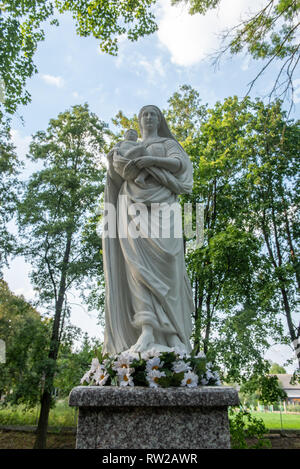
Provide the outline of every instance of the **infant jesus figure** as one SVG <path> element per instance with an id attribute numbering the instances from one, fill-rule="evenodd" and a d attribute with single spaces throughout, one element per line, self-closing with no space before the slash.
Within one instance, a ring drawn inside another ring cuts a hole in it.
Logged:
<path id="1" fill-rule="evenodd" d="M 125 139 L 117 144 L 116 149 L 119 154 L 127 159 L 132 160 L 136 158 L 141 157 L 147 155 L 147 150 L 143 144 L 137 142 L 138 135 L 137 131 L 133 129 L 130 129 L 125 132 Z M 144 187 L 146 178 L 148 177 L 149 173 L 146 168 L 141 171 L 135 179 L 135 183 L 140 187 Z"/>

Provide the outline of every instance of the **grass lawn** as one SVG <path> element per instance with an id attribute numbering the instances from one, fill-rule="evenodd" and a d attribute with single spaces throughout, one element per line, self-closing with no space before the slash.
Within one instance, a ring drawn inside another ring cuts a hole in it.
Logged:
<path id="1" fill-rule="evenodd" d="M 262 419 L 269 430 L 277 429 L 281 430 L 281 426 L 280 413 L 273 413 L 255 412 L 251 412 L 254 416 Z M 292 429 L 296 430 L 300 430 L 300 414 L 288 414 L 282 413 L 282 430 L 288 430 Z"/>
<path id="2" fill-rule="evenodd" d="M 4 407 L 0 408 L 0 425 L 18 425 L 23 426 L 27 425 L 31 426 L 36 425 L 39 413 L 39 409 L 35 408 L 31 409 L 26 409 L 24 406 L 20 405 L 19 406 L 9 407 Z M 58 401 L 53 409 L 50 410 L 49 419 L 49 425 L 57 427 L 68 427 L 77 425 L 77 412 L 75 416 L 75 409 L 68 406 L 67 401 Z"/>
<path id="3" fill-rule="evenodd" d="M 32 426 L 36 425 L 39 412 L 39 409 L 35 408 L 26 410 L 24 406 L 18 405 L 20 406 L 14 407 L 0 408 L 0 425 L 16 425 L 23 426 L 28 425 Z M 49 420 L 49 425 L 60 428 L 76 426 L 77 422 L 77 413 L 75 413 L 75 409 L 68 406 L 67 400 L 57 401 L 56 406 L 50 411 Z M 280 413 L 251 412 L 253 415 L 262 419 L 269 430 L 281 430 L 281 426 Z M 282 413 L 282 430 L 300 430 L 300 414 L 288 414 Z"/>

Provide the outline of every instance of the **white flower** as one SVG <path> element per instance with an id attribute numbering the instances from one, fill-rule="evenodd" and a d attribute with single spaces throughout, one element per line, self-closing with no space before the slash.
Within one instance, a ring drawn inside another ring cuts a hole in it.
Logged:
<path id="1" fill-rule="evenodd" d="M 194 387 L 196 387 L 198 384 L 198 376 L 194 373 L 190 371 L 186 372 L 183 379 L 181 382 L 181 386 Z"/>
<path id="2" fill-rule="evenodd" d="M 210 379 L 214 379 L 214 374 L 209 370 L 207 370 L 205 374 L 207 381 L 207 383 Z"/>
<path id="3" fill-rule="evenodd" d="M 178 347 L 173 347 L 172 346 L 171 351 L 178 355 L 179 359 L 189 358 L 190 356 L 184 348 L 181 348 L 177 346 Z"/>
<path id="4" fill-rule="evenodd" d="M 158 381 L 159 378 L 165 376 L 165 373 L 155 369 L 154 370 L 149 372 L 146 376 L 147 381 L 149 382 L 149 386 L 152 387 L 157 387 L 159 386 Z"/>
<path id="5" fill-rule="evenodd" d="M 182 360 L 178 361 L 173 363 L 173 371 L 176 373 L 191 371 L 191 367 L 187 363 Z"/>
<path id="6" fill-rule="evenodd" d="M 195 354 L 195 358 L 198 358 L 205 359 L 206 357 L 205 353 L 200 351 L 196 356 Z"/>
<path id="7" fill-rule="evenodd" d="M 90 369 L 91 373 L 95 372 L 100 364 L 98 359 L 97 357 L 92 359 L 91 367 Z"/>
<path id="8" fill-rule="evenodd" d="M 101 365 L 100 364 L 98 358 L 93 358 L 92 361 L 90 369 L 85 373 L 80 382 L 82 384 L 85 382 L 90 383 L 91 379 L 92 376 Z"/>
<path id="9" fill-rule="evenodd" d="M 215 385 L 220 386 L 221 384 L 220 378 L 218 373 L 219 372 L 215 371 L 211 374 L 213 374 L 213 378 L 215 382 Z"/>
<path id="10" fill-rule="evenodd" d="M 131 364 L 133 360 L 133 357 L 127 353 L 124 353 L 119 356 L 115 358 L 117 358 L 112 367 L 115 370 L 121 369 L 121 368 L 125 369 L 129 369 Z"/>
<path id="11" fill-rule="evenodd" d="M 206 377 L 203 377 L 200 382 L 201 385 L 205 385 L 209 383 L 208 382 L 205 378 Z"/>
<path id="12" fill-rule="evenodd" d="M 118 370 L 118 378 L 120 386 L 134 386 L 133 378 L 132 377 L 130 373 L 125 369 L 123 368 Z M 134 370 L 132 369 L 130 368 L 130 370 Z"/>
<path id="13" fill-rule="evenodd" d="M 109 376 L 103 366 L 99 366 L 95 373 L 94 372 L 93 380 L 97 386 L 98 385 L 103 386 L 106 382 Z"/>
<path id="14" fill-rule="evenodd" d="M 104 359 L 103 362 L 104 367 L 106 368 L 111 364 L 111 360 L 107 359 Z"/>
<path id="15" fill-rule="evenodd" d="M 158 351 L 154 348 L 151 349 L 147 351 L 142 353 L 141 355 L 143 359 L 147 360 L 151 358 L 157 357 L 157 359 L 160 355 L 162 353 Z"/>
<path id="16" fill-rule="evenodd" d="M 90 378 L 91 372 L 92 371 L 88 370 L 81 379 L 80 382 L 82 385 L 85 382 L 89 383 L 90 382 Z"/>
<path id="17" fill-rule="evenodd" d="M 146 371 L 149 372 L 153 371 L 154 370 L 159 370 L 159 368 L 162 368 L 164 364 L 164 362 L 161 362 L 160 358 L 156 357 L 149 359 L 146 364 Z"/>

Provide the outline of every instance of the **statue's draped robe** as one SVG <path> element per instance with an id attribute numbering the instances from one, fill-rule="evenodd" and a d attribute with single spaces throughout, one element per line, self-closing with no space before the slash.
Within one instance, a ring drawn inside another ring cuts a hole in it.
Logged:
<path id="1" fill-rule="evenodd" d="M 170 158 L 177 158 L 181 164 L 176 174 L 157 167 L 146 168 L 149 174 L 145 182 L 145 188 L 138 187 L 133 181 L 140 171 L 134 164 L 134 161 L 125 158 L 115 152 L 110 154 L 105 193 L 105 202 L 113 205 L 116 210 L 116 238 L 103 236 L 103 255 L 106 290 L 104 353 L 117 353 L 128 349 L 135 344 L 141 333 L 143 324 L 149 324 L 153 327 L 155 344 L 171 346 L 168 342 L 169 334 L 176 334 L 189 352 L 191 348 L 189 340 L 192 330 L 191 316 L 194 309 L 192 292 L 185 266 L 182 236 L 174 237 L 174 218 L 170 218 L 170 229 L 171 237 L 164 237 L 156 233 L 156 237 L 149 237 L 146 228 L 151 212 L 151 204 L 164 204 L 161 216 L 168 215 L 168 207 L 176 202 L 177 198 L 176 194 L 192 192 L 192 166 L 188 156 L 174 139 L 158 137 L 146 146 L 148 155 Z M 134 235 L 138 204 L 140 204 L 140 237 Z M 124 236 L 124 230 L 130 223 L 134 228 Z"/>

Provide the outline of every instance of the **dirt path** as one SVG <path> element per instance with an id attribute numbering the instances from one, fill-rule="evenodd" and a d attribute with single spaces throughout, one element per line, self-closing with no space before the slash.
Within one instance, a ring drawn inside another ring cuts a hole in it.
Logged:
<path id="1" fill-rule="evenodd" d="M 0 449 L 32 449 L 34 444 L 35 438 L 35 434 L 27 431 L 25 432 L 4 431 L 0 431 Z M 76 435 L 69 433 L 59 433 L 57 434 L 48 434 L 47 441 L 47 449 L 74 449 L 75 445 Z"/>
<path id="2" fill-rule="evenodd" d="M 35 441 L 35 434 L 31 431 L 2 431 L 0 433 L 0 449 L 32 449 Z M 62 433 L 52 433 L 48 434 L 47 443 L 47 449 L 74 449 L 75 445 L 76 435 L 73 433 L 67 432 L 69 433 L 60 432 Z M 270 439 L 272 449 L 300 449 L 300 435 L 294 434 L 294 436 L 292 433 L 285 436 L 278 434 L 272 434 L 267 437 Z"/>

